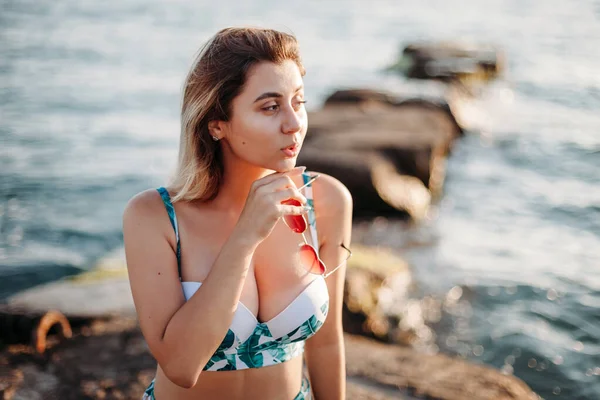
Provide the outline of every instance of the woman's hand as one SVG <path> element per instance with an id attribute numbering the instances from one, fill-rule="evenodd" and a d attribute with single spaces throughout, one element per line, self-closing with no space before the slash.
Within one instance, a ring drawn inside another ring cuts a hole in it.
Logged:
<path id="1" fill-rule="evenodd" d="M 299 174 L 304 171 L 304 167 L 298 167 L 288 171 L 269 175 L 257 180 L 253 183 L 235 229 L 245 239 L 257 244 L 263 241 L 272 231 L 279 219 L 285 215 L 300 215 L 307 212 L 306 199 L 300 192 L 290 176 Z M 300 206 L 282 203 L 290 198 L 300 202 Z"/>

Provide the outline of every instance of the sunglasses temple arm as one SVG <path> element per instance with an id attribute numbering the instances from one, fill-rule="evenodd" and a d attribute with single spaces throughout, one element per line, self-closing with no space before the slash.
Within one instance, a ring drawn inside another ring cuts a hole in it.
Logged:
<path id="1" fill-rule="evenodd" d="M 352 253 L 349 249 L 342 245 L 342 247 L 348 251 L 349 253 L 348 257 L 341 263 L 332 270 L 325 273 L 323 276 L 325 278 L 332 274 L 338 269 L 344 265 L 345 265 L 352 255 Z"/>
<path id="2" fill-rule="evenodd" d="M 343 262 L 332 270 L 328 272 L 327 272 L 322 276 L 325 278 L 329 277 L 332 274 L 338 269 L 346 263 L 346 261 Z"/>
<path id="3" fill-rule="evenodd" d="M 317 179 L 320 175 L 318 174 L 316 175 L 315 175 L 308 181 L 305 184 L 298 188 L 298 190 L 302 190 L 303 189 L 309 185 Z"/>

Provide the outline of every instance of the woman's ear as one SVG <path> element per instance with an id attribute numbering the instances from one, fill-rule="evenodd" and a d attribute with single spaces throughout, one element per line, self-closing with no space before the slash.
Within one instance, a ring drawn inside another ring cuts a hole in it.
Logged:
<path id="1" fill-rule="evenodd" d="M 222 139 L 224 136 L 223 121 L 213 120 L 214 121 L 209 121 L 208 125 L 208 129 L 209 133 L 213 138 L 215 141 Z"/>

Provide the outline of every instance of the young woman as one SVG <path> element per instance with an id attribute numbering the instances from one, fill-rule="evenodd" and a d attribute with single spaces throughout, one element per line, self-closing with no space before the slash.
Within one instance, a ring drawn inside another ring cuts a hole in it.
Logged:
<path id="1" fill-rule="evenodd" d="M 211 399 L 343 399 L 345 395 L 345 363 L 341 316 L 345 263 L 349 255 L 352 201 L 349 191 L 337 179 L 324 175 L 308 174 L 294 164 L 307 130 L 303 83 L 304 70 L 294 36 L 269 29 L 231 28 L 218 32 L 202 49 L 185 81 L 181 119 L 180 153 L 177 171 L 170 186 L 141 192 L 129 201 L 123 216 L 124 238 L 130 282 L 141 330 L 158 365 L 155 378 L 144 394 L 144 399 L 172 400 Z"/>

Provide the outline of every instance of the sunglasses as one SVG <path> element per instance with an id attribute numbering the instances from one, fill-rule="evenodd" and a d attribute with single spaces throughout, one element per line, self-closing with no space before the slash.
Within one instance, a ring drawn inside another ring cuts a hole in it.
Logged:
<path id="1" fill-rule="evenodd" d="M 286 215 L 282 218 L 286 224 L 293 232 L 301 234 L 304 242 L 299 245 L 298 254 L 300 262 L 304 269 L 311 274 L 322 275 L 326 278 L 347 262 L 352 255 L 351 250 L 346 247 L 343 243 L 339 245 L 348 253 L 343 262 L 331 270 L 329 272 L 323 262 L 319 257 L 315 247 L 308 242 L 307 237 L 307 229 L 310 225 L 304 215 Z M 312 176 L 304 185 L 297 189 L 301 191 L 310 186 L 320 175 L 317 174 Z M 295 199 L 288 199 L 281 203 L 283 204 L 297 206 L 301 206 L 301 203 Z M 316 242 L 315 238 L 310 230 L 309 233 L 314 242 Z"/>

